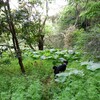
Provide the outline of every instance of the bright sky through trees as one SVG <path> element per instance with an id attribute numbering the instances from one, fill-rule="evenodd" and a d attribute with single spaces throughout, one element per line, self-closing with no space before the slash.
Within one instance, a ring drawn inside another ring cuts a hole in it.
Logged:
<path id="1" fill-rule="evenodd" d="M 10 0 L 10 7 L 13 9 L 17 9 L 18 7 L 18 0 Z"/>
<path id="2" fill-rule="evenodd" d="M 64 0 L 54 0 L 54 2 L 50 4 L 49 5 L 49 10 L 48 15 L 51 16 L 52 16 L 58 13 L 62 7 L 63 7 L 68 3 Z M 18 7 L 18 0 L 10 0 L 10 5 L 12 9 L 17 9 Z M 24 0 L 26 1 L 28 0 Z"/>

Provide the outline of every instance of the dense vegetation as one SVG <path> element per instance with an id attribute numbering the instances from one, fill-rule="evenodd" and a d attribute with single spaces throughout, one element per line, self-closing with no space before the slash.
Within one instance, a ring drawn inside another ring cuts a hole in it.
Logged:
<path id="1" fill-rule="evenodd" d="M 99 100 L 100 98 L 100 0 L 67 0 L 67 5 L 63 7 L 59 14 L 53 16 L 49 16 L 50 4 L 56 1 L 54 0 L 18 0 L 18 8 L 14 9 L 10 8 L 10 0 L 1 0 L 0 3 L 0 100 Z M 53 67 L 61 64 L 64 60 L 68 60 L 68 65 L 65 72 L 57 74 L 56 79 L 54 76 Z"/>
<path id="2" fill-rule="evenodd" d="M 67 100 L 65 99 L 72 100 L 98 100 L 100 97 L 99 92 L 100 94 L 100 74 L 99 72 L 100 70 L 95 68 L 94 70 L 92 69 L 92 65 L 89 66 L 91 66 L 89 70 L 87 67 L 89 62 L 81 64 L 82 60 L 81 57 L 82 55 L 78 52 L 76 52 L 76 54 L 69 53 L 67 50 L 58 50 L 52 49 L 50 50 L 49 50 L 33 52 L 29 50 L 25 51 L 23 51 L 23 62 L 25 65 L 26 73 L 27 74 L 23 75 L 20 73 L 18 65 L 15 57 L 12 58 L 11 55 L 6 52 L 3 53 L 2 58 L 0 61 L 1 65 L 0 66 L 0 100 L 11 100 L 9 99 L 16 100 Z M 65 58 L 69 59 L 69 63 L 65 72 L 66 74 L 69 74 L 69 75 L 60 75 L 59 73 L 59 79 L 58 77 L 56 81 L 54 78 L 54 76 L 52 67 L 53 65 L 57 65 L 62 62 L 63 59 L 67 59 Z M 73 74 L 70 74 L 68 73 L 72 73 Z"/>

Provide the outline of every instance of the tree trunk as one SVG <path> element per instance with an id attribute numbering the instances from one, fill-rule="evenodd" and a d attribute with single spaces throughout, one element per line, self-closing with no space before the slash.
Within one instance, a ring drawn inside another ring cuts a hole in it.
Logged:
<path id="1" fill-rule="evenodd" d="M 5 8 L 7 19 L 7 20 L 11 34 L 12 34 L 13 45 L 15 50 L 16 55 L 18 59 L 18 60 L 22 73 L 25 73 L 25 71 L 22 61 L 21 51 L 19 45 L 18 41 L 15 30 L 12 17 L 11 14 L 9 3 L 9 0 L 7 0 L 7 10 L 5 6 Z"/>
<path id="2" fill-rule="evenodd" d="M 44 35 L 40 35 L 39 38 L 38 44 L 38 48 L 39 50 L 43 50 L 44 48 L 43 49 L 44 43 Z"/>
<path id="3" fill-rule="evenodd" d="M 43 49 L 44 43 L 44 35 L 39 33 L 43 33 L 43 30 L 45 26 L 47 18 L 48 18 L 48 8 L 49 10 L 48 5 L 48 0 L 46 0 L 46 16 L 41 26 L 41 19 L 39 19 L 39 23 L 40 25 L 39 30 L 38 43 L 38 48 L 39 50 L 43 50 L 44 48 Z"/>

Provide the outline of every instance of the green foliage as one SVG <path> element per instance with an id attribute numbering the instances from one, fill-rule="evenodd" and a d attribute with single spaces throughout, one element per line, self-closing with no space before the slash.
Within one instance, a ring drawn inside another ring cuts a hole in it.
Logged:
<path id="1" fill-rule="evenodd" d="M 71 52 L 70 54 L 68 50 L 64 50 L 52 49 L 46 49 L 48 50 L 40 51 L 34 51 L 36 52 L 32 51 L 30 51 L 32 52 L 28 51 L 24 53 L 23 52 L 23 57 L 31 57 L 31 59 L 36 60 L 38 59 L 43 60 L 52 60 L 53 62 L 52 61 L 53 65 L 55 65 L 58 63 L 61 63 L 65 60 L 73 61 L 74 60 L 80 60 L 81 56 L 81 53 L 77 52 L 76 51 L 74 55 L 74 51 L 71 55 Z"/>
<path id="2" fill-rule="evenodd" d="M 95 72 L 91 72 L 85 71 L 85 75 L 84 77 L 80 77 L 74 76 L 74 75 L 67 78 L 65 84 L 64 82 L 64 86 L 60 93 L 57 94 L 56 92 L 54 95 L 54 99 L 52 100 L 68 100 L 66 99 L 71 100 L 77 100 L 75 99 L 80 100 L 95 100 L 99 98 L 100 98 L 99 94 L 95 94 L 99 92 L 98 90 L 100 87 L 97 86 L 100 84 L 98 79 L 99 77 L 99 70 Z"/>
<path id="3" fill-rule="evenodd" d="M 99 33 L 100 33 L 99 25 L 94 26 L 96 27 L 91 27 L 88 32 L 87 32 L 82 29 L 77 29 L 77 30 L 73 32 L 73 42 L 72 43 L 74 44 L 72 44 L 74 48 L 76 48 L 78 50 L 82 51 L 87 52 L 90 57 L 90 58 L 94 59 L 98 59 L 99 61 L 99 52 L 100 54 L 99 50 L 100 52 L 99 48 L 100 42 L 100 37 Z"/>
<path id="4" fill-rule="evenodd" d="M 68 4 L 64 9 L 62 13 L 60 15 L 59 24 L 60 22 L 59 26 L 60 24 L 60 30 L 64 30 L 70 26 L 72 23 L 72 25 L 76 25 L 78 28 L 82 28 L 86 29 L 90 26 L 92 26 L 96 24 L 100 23 L 99 19 L 100 15 L 100 1 L 96 1 L 90 0 L 91 1 L 86 0 L 82 1 L 84 0 L 80 1 L 82 0 L 68 0 Z"/>
<path id="5" fill-rule="evenodd" d="M 91 71 L 87 69 L 86 69 L 85 65 L 81 65 L 81 60 L 82 54 L 81 56 L 80 52 L 75 52 L 75 54 L 70 53 L 68 50 L 63 50 L 53 49 L 49 49 L 51 50 L 38 51 L 34 52 L 31 50 L 25 50 L 21 53 L 23 53 L 23 62 L 25 66 L 26 72 L 26 74 L 24 75 L 20 74 L 19 68 L 17 60 L 13 57 L 9 57 L 9 53 L 3 53 L 3 57 L 1 58 L 0 59 L 0 69 L 0 100 L 34 100 L 32 99 L 39 100 L 77 100 L 96 100 L 99 98 L 100 98 L 99 94 L 100 82 L 100 76 L 99 69 L 95 70 L 96 71 Z M 71 73 L 65 79 L 63 83 L 55 82 L 53 74 L 53 70 L 52 68 L 53 64 L 52 64 L 54 60 L 56 65 L 61 64 L 61 60 L 65 57 L 65 59 L 70 58 L 69 61 L 67 68 L 67 69 L 65 72 L 66 74 Z M 76 74 L 76 69 L 83 72 L 84 75 L 81 74 L 83 73 L 80 73 L 81 75 Z M 6 64 L 2 61 L 5 61 L 7 58 L 10 62 L 10 64 Z M 46 59 L 41 59 L 41 56 L 45 55 Z M 37 55 L 39 55 L 39 57 L 33 57 Z M 77 59 L 75 58 L 78 57 Z M 73 70 L 68 70 L 71 69 Z M 57 58 L 56 56 L 57 54 Z"/>
<path id="6" fill-rule="evenodd" d="M 100 30 L 100 24 L 96 24 L 99 23 L 100 9 L 100 2 L 96 2 L 92 0 L 88 1 L 86 5 L 86 1 L 82 0 L 68 0 L 69 2 L 68 6 L 64 8 L 63 12 L 59 19 L 60 24 L 59 25 L 61 29 L 65 29 L 71 25 L 72 23 L 74 26 L 77 19 L 77 24 L 76 26 L 80 27 L 85 20 L 85 19 L 89 19 L 91 21 L 89 22 L 90 26 L 89 25 L 88 29 L 86 25 L 86 30 L 81 29 L 77 29 L 73 32 L 73 36 L 72 47 L 73 47 L 79 51 L 75 51 L 74 53 L 70 53 L 69 50 L 63 50 L 53 49 L 41 51 L 37 51 L 27 50 L 22 51 L 23 61 L 26 71 L 25 75 L 20 74 L 18 63 L 18 62 L 15 57 L 9 55 L 9 52 L 3 52 L 2 57 L 0 57 L 0 100 L 99 100 L 100 96 L 100 72 L 99 74 L 100 69 L 96 69 L 96 68 L 100 65 L 95 63 L 90 66 L 95 67 L 95 69 L 97 70 L 91 70 L 87 69 L 87 65 L 81 65 L 82 59 L 84 55 L 83 54 L 82 52 L 85 51 L 86 57 L 91 59 L 96 58 L 99 62 L 100 60 L 99 53 L 100 38 L 100 34 L 99 36 Z M 18 34 L 18 36 L 25 40 L 29 44 L 35 44 L 38 39 L 38 35 L 42 34 L 43 35 L 46 33 L 51 33 L 52 31 L 51 32 L 52 27 L 47 25 L 48 26 L 43 27 L 42 24 L 41 16 L 37 9 L 37 11 L 33 12 L 28 8 L 25 2 L 22 2 L 18 11 L 13 11 L 12 13 L 13 21 L 15 25 L 16 31 Z M 67 69 L 64 74 L 64 80 L 61 76 L 60 78 L 64 82 L 60 83 L 55 80 L 54 81 L 54 76 L 52 66 L 61 64 L 64 60 L 68 60 L 69 62 L 67 68 Z M 4 12 L 0 12 L 1 16 L 0 21 L 0 35 L 7 32 L 8 35 L 8 26 L 6 20 Z M 34 6 L 35 5 L 42 7 L 42 1 L 40 0 L 29 0 L 30 5 Z M 74 72 L 75 70 L 77 73 L 77 70 L 83 72 L 83 74 L 79 75 Z M 32 21 L 31 22 L 30 17 L 33 13 L 33 19 L 35 19 L 36 20 Z M 0 8 L 5 5 L 3 4 L 4 3 L 0 4 Z M 41 32 L 38 31 L 40 28 L 43 29 Z M 78 4 L 77 7 L 77 11 L 76 10 L 76 4 Z M 79 11 L 77 16 L 76 12 L 78 11 Z M 70 72 L 69 69 L 73 69 Z M 77 17 L 79 17 L 78 21 Z"/>
<path id="7" fill-rule="evenodd" d="M 10 79 L 10 77 L 5 78 L 1 75 L 0 77 L 1 81 L 2 81 L 0 85 L 0 90 L 1 94 L 0 96 L 0 100 L 11 100 L 9 99 L 18 100 L 31 100 L 35 98 L 36 100 L 40 100 L 41 96 L 40 94 L 42 89 L 41 84 L 39 81 L 40 80 L 33 80 L 31 77 L 27 76 L 21 76 L 20 78 L 15 76 Z M 3 79 L 5 79 L 5 80 L 1 80 Z"/>
<path id="8" fill-rule="evenodd" d="M 47 34 L 45 35 L 49 34 L 49 35 L 53 33 L 53 28 L 51 24 L 47 24 L 46 26 L 45 24 L 44 30 L 44 34 Z"/>
<path id="9" fill-rule="evenodd" d="M 75 10 L 73 6 L 68 6 L 66 7 L 65 7 L 63 11 L 60 15 L 59 21 L 58 21 L 60 29 L 63 30 L 67 28 L 71 25 L 75 23 Z"/>
<path id="10" fill-rule="evenodd" d="M 10 60 L 9 56 L 7 52 L 3 52 L 1 57 L 2 59 L 0 61 L 1 64 L 10 65 L 11 63 L 11 58 Z"/>
<path id="11" fill-rule="evenodd" d="M 100 12 L 99 14 L 100 10 L 100 2 L 89 2 L 87 9 L 80 14 L 80 16 L 85 16 L 90 19 L 91 18 L 96 18 L 100 17 Z"/>
<path id="12" fill-rule="evenodd" d="M 72 47 L 78 48 L 76 47 L 83 47 L 84 43 L 83 44 L 84 40 L 83 38 L 85 37 L 84 30 L 82 29 L 76 29 L 72 34 L 72 45 L 71 43 Z"/>
<path id="13" fill-rule="evenodd" d="M 86 39 L 84 38 L 86 38 L 86 34 L 83 29 L 76 29 L 73 33 L 73 39 L 72 46 L 75 46 L 76 49 L 82 49 L 83 46 L 84 48 L 85 43 L 84 43 Z"/>

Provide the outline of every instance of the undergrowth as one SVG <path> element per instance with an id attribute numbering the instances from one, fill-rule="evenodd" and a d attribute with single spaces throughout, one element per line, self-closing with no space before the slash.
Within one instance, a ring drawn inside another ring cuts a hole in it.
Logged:
<path id="1" fill-rule="evenodd" d="M 58 60 L 53 59 L 52 57 L 48 59 L 45 59 L 35 58 L 31 56 L 27 55 L 23 55 L 23 62 L 25 67 L 26 73 L 25 75 L 21 74 L 19 67 L 18 62 L 14 56 L 13 58 L 11 57 L 5 56 L 1 58 L 0 59 L 0 100 L 99 100 L 100 98 L 100 70 L 98 69 L 94 71 L 87 70 L 86 67 L 87 66 L 81 66 L 81 59 L 79 58 L 79 54 L 78 56 L 74 55 L 71 55 L 70 58 L 67 54 L 63 54 L 65 55 L 71 59 L 69 59 L 69 63 L 66 70 L 66 73 L 68 73 L 68 68 L 72 68 L 81 70 L 85 73 L 84 74 L 83 76 L 73 75 L 67 76 L 65 82 L 62 83 L 58 82 L 55 81 L 52 67 L 54 64 L 53 62 Z M 61 53 L 57 51 L 59 57 L 64 57 L 62 53 L 66 51 L 61 52 Z M 50 56 L 49 52 L 49 50 L 47 54 L 45 52 L 45 57 Z M 55 63 L 57 65 L 62 62 L 59 62 Z M 42 51 L 42 55 L 44 54 Z M 53 55 L 53 53 L 50 54 Z M 60 58 L 55 58 L 58 59 Z M 74 58 L 75 56 L 75 60 Z"/>

